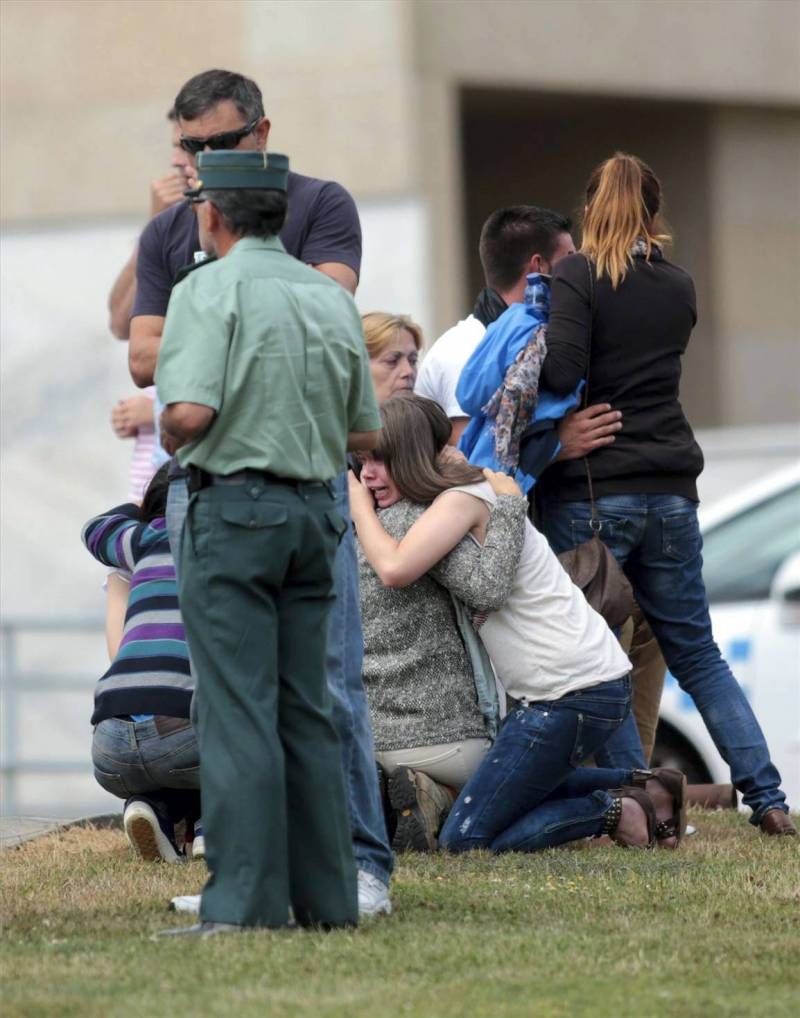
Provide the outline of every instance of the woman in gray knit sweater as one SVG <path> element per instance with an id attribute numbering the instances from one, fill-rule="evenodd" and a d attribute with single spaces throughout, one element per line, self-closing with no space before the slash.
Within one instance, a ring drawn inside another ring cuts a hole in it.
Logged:
<path id="1" fill-rule="evenodd" d="M 413 847 L 422 850 L 436 848 L 435 835 L 455 796 L 477 768 L 491 744 L 477 699 L 473 663 L 458 624 L 454 596 L 487 613 L 499 607 L 507 598 L 524 540 L 527 501 L 511 478 L 487 472 L 499 498 L 486 524 L 476 536 L 480 549 L 477 565 L 473 549 L 458 544 L 434 568 L 406 587 L 387 586 L 377 575 L 358 546 L 360 597 L 364 645 L 363 677 L 369 703 L 378 763 L 388 778 L 388 794 L 398 821 L 393 840 L 395 849 Z M 364 459 L 361 476 L 373 495 L 383 528 L 399 541 L 426 509 L 407 498 L 394 499 L 386 491 L 379 450 Z M 451 483 L 471 484 L 485 479 L 482 471 L 463 462 L 452 462 L 441 467 Z M 441 445 L 447 443 L 449 423 L 443 417 Z"/>

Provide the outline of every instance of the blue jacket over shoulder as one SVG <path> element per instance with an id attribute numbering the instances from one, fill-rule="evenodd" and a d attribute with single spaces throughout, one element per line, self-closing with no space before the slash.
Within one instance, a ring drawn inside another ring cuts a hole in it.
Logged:
<path id="1" fill-rule="evenodd" d="M 456 390 L 456 396 L 460 406 L 472 417 L 459 442 L 459 448 L 473 464 L 496 470 L 502 469 L 495 452 L 495 425 L 484 409 L 504 383 L 506 374 L 539 328 L 547 324 L 549 316 L 549 279 L 538 274 L 530 274 L 524 302 L 513 304 L 490 326 L 463 369 Z M 531 489 L 540 473 L 557 454 L 560 448 L 555 428 L 557 421 L 578 404 L 584 382 L 580 382 L 574 392 L 566 396 L 557 396 L 545 390 L 540 390 L 533 420 L 526 432 L 528 439 L 514 475 L 517 482 L 525 493 Z"/>

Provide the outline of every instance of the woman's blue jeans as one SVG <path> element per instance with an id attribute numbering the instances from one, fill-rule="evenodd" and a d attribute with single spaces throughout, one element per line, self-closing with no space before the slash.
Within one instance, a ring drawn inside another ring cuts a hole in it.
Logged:
<path id="1" fill-rule="evenodd" d="M 692 697 L 721 756 L 731 768 L 732 781 L 752 811 L 751 822 L 757 825 L 766 811 L 773 808 L 787 809 L 778 771 L 772 763 L 765 738 L 749 704 L 713 639 L 702 570 L 702 543 L 694 501 L 674 495 L 614 495 L 595 500 L 601 528 L 599 535 L 628 575 L 640 607 L 649 622 L 668 667 L 682 689 Z M 550 545 L 558 553 L 591 538 L 591 503 L 545 501 L 541 524 Z M 626 737 L 625 729 L 607 747 L 610 760 Z"/>
<path id="2" fill-rule="evenodd" d="M 631 769 L 584 768 L 578 765 L 599 750 L 630 713 L 631 679 L 627 676 L 572 693 L 553 701 L 533 702 L 509 712 L 494 744 L 457 799 L 440 834 L 439 845 L 452 853 L 485 847 L 494 852 L 534 851 L 603 832 L 605 816 L 613 801 L 608 789 L 631 783 Z"/>
<path id="3" fill-rule="evenodd" d="M 95 779 L 106 791 L 122 799 L 145 796 L 162 814 L 169 816 L 174 822 L 188 816 L 196 818 L 200 815 L 200 781 L 198 748 L 194 732 L 188 719 L 172 718 L 157 718 L 136 722 L 113 717 L 102 720 L 95 728 L 92 743 L 92 755 Z"/>

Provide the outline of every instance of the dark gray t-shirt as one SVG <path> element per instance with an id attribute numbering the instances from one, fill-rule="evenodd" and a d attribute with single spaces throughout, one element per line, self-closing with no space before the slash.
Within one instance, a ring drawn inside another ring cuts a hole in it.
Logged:
<path id="1" fill-rule="evenodd" d="M 361 258 L 361 231 L 357 209 L 351 195 L 339 184 L 289 172 L 288 184 L 288 214 L 280 238 L 289 254 L 310 265 L 332 262 L 343 263 L 359 274 Z M 171 291 L 181 269 L 191 264 L 199 245 L 197 221 L 191 203 L 187 201 L 167 209 L 152 219 L 141 235 L 137 258 L 137 288 L 132 317 L 143 315 L 165 316 Z"/>

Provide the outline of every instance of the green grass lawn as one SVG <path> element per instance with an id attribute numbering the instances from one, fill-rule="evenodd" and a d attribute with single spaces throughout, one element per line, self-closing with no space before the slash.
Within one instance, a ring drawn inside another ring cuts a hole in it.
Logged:
<path id="1" fill-rule="evenodd" d="M 204 941 L 150 940 L 155 930 L 192 921 L 165 911 L 171 895 L 197 890 L 205 876 L 202 862 L 182 866 L 148 865 L 133 861 L 121 832 L 72 829 L 5 852 L 0 862 L 0 914 L 2 918 L 0 1016 L 17 1016 L 138 1016 L 313 1016 L 319 1018 L 370 1016 L 645 1016 L 798 1016 L 800 1005 L 800 839 L 765 839 L 735 813 L 692 813 L 700 832 L 676 853 L 632 851 L 590 843 L 531 856 L 400 857 L 393 886 L 394 914 L 347 933 L 259 932 Z"/>

